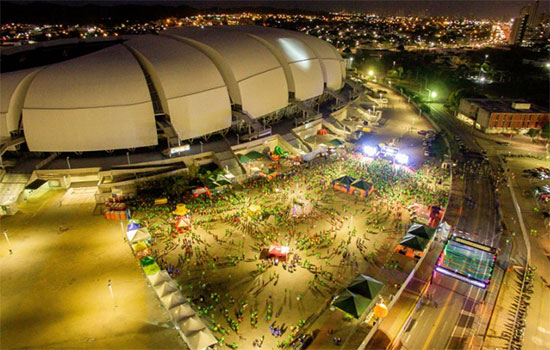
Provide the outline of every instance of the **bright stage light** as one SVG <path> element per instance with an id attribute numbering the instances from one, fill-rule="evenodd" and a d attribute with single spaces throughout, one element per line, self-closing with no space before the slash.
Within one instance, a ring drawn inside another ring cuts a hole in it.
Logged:
<path id="1" fill-rule="evenodd" d="M 485 289 L 487 286 L 487 284 L 483 282 L 472 279 L 470 279 L 457 273 L 455 273 L 442 267 L 438 266 L 435 269 L 436 271 L 448 276 L 453 277 L 462 281 L 473 285 L 480 288 Z"/>
<path id="2" fill-rule="evenodd" d="M 409 159 L 408 155 L 400 153 L 399 153 L 395 155 L 395 160 L 397 163 L 405 165 L 408 164 L 409 160 Z"/>
<path id="3" fill-rule="evenodd" d="M 376 147 L 370 146 L 366 145 L 368 146 L 363 146 L 363 152 L 366 156 L 373 157 L 376 155 L 377 151 Z"/>

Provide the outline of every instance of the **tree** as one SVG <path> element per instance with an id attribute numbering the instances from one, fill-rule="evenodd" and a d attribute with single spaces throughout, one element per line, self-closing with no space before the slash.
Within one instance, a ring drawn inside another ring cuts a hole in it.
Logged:
<path id="1" fill-rule="evenodd" d="M 547 122 L 545 126 L 541 129 L 541 134 L 540 132 L 541 137 L 548 139 L 550 139 L 550 122 Z"/>
<path id="2" fill-rule="evenodd" d="M 534 129 L 530 129 L 527 134 L 527 135 L 531 137 L 531 140 L 532 142 L 534 138 L 541 133 L 541 130 Z"/>

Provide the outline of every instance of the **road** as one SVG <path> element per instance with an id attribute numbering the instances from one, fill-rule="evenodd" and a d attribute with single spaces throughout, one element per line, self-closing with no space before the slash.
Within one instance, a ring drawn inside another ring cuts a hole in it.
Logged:
<path id="1" fill-rule="evenodd" d="M 529 182 L 520 175 L 523 169 L 548 165 L 549 150 L 545 145 L 533 143 L 528 137 L 515 135 L 511 140 L 500 135 L 487 135 L 471 129 L 449 115 L 445 110 L 442 104 L 431 104 L 431 108 L 438 121 L 448 126 L 454 125 L 454 130 L 461 136 L 467 147 L 475 150 L 484 148 L 487 152 L 489 160 L 495 170 L 500 166 L 498 154 L 531 154 L 546 157 L 545 160 L 514 158 L 508 159 L 508 164 L 516 175 L 512 182 L 512 188 L 518 199 L 525 225 L 529 228 L 536 228 L 542 231 L 543 224 L 539 213 L 533 212 L 532 208 L 539 206 L 532 197 L 527 199 L 521 193 L 530 189 Z M 550 307 L 550 288 L 545 287 L 541 277 L 550 275 L 550 260 L 545 254 L 545 249 L 550 252 L 548 243 L 544 242 L 544 238 L 532 236 L 528 243 L 531 248 L 531 265 L 537 267 L 535 274 L 534 292 L 531 297 L 531 306 L 527 312 L 525 335 L 523 345 L 525 349 L 550 349 L 550 328 L 547 317 Z M 501 193 L 502 197 L 500 201 L 505 222 L 510 232 L 517 232 L 516 236 L 512 238 L 514 245 L 512 260 L 521 266 L 526 256 L 526 247 L 520 232 L 517 216 L 511 202 L 512 200 L 506 190 Z M 505 288 L 499 296 L 499 301 L 504 300 L 502 304 L 512 308 L 513 300 L 517 295 L 515 288 Z M 494 328 L 498 334 L 505 329 Z M 502 145 L 505 141 L 508 145 Z"/>
<path id="2" fill-rule="evenodd" d="M 485 344 L 489 345 L 487 339 L 481 340 L 484 336 L 486 323 L 490 322 L 490 338 L 497 339 L 506 328 L 502 326 L 502 318 L 507 319 L 506 310 L 510 310 L 517 292 L 512 288 L 515 284 L 509 273 L 504 277 L 509 261 L 520 265 L 526 255 L 526 247 L 520 234 L 510 238 L 511 244 L 500 243 L 507 253 L 499 255 L 495 271 L 494 276 L 500 280 L 504 279 L 504 289 L 499 293 L 500 282 L 493 281 L 490 286 L 486 305 L 475 302 L 480 293 L 473 287 L 469 287 L 459 295 L 458 290 L 462 282 L 454 282 L 444 287 L 437 283 L 432 284 L 430 291 L 439 304 L 439 308 L 422 306 L 412 314 L 413 318 L 400 338 L 403 343 L 396 345 L 405 349 L 465 348 L 473 343 L 479 347 Z M 476 152 L 486 149 L 492 169 L 500 168 L 498 154 L 535 154 L 550 156 L 549 151 L 544 145 L 533 143 L 528 137 L 516 135 L 511 139 L 498 135 L 487 135 L 466 126 L 447 112 L 442 103 L 430 103 L 432 120 L 444 129 L 450 130 L 451 134 L 460 136 L 466 147 Z M 469 234 L 472 239 L 497 247 L 498 236 L 493 234 L 496 226 L 494 205 L 495 201 L 491 200 L 493 191 L 488 178 L 483 176 L 478 178 L 466 177 L 465 197 L 471 196 L 478 206 L 472 210 L 462 203 L 462 213 L 458 227 Z M 535 274 L 535 290 L 528 313 L 524 347 L 530 349 L 550 349 L 550 343 L 543 340 L 550 334 L 550 329 L 546 318 L 548 306 L 545 295 L 550 295 L 550 289 L 543 287 L 540 276 L 546 275 L 550 268 L 549 260 L 544 254 L 543 243 L 531 240 L 533 265 L 539 267 Z M 506 188 L 502 187 L 500 204 L 509 233 L 513 231 L 519 232 L 516 213 L 510 203 L 511 199 Z M 458 201 L 453 200 L 449 206 L 446 219 L 454 218 Z M 475 333 L 476 338 L 469 338 L 467 345 L 461 343 L 469 333 Z M 463 155 L 459 154 L 453 159 L 460 164 L 464 159 Z M 497 296 L 499 306 L 493 316 L 494 303 Z M 513 244 L 512 258 L 507 258 Z M 516 197 L 521 193 L 514 185 Z M 484 319 L 482 325 L 477 316 L 481 315 Z M 390 337 L 396 336 L 391 332 Z"/>
<path id="3" fill-rule="evenodd" d="M 474 333 L 480 325 L 480 321 L 476 321 L 476 315 L 480 310 L 484 291 L 476 287 L 437 273 L 427 293 L 433 295 L 433 301 L 425 305 L 419 308 L 412 316 L 412 322 L 402 338 L 402 349 L 459 349 L 465 346 L 464 341 L 472 342 L 474 338 L 467 338 L 470 334 Z M 491 180 L 487 174 L 483 175 L 476 172 L 484 167 L 478 160 L 467 159 L 471 164 L 465 176 L 464 196 L 461 208 L 462 214 L 459 218 L 456 228 L 465 238 L 491 246 L 499 246 L 499 235 L 495 234 L 498 226 L 494 195 Z M 473 206 L 466 198 L 471 196 Z M 436 308 L 434 301 L 439 304 Z"/>

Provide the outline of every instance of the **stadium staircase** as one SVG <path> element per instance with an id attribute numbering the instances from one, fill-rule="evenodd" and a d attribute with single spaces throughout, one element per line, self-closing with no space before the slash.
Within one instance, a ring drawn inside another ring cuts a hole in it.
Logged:
<path id="1" fill-rule="evenodd" d="M 298 108 L 300 110 L 303 112 L 301 120 L 302 123 L 307 123 L 314 120 L 318 119 L 322 117 L 322 114 L 318 112 L 310 106 L 305 103 L 306 102 L 300 101 L 294 101 L 294 103 Z"/>
<path id="2" fill-rule="evenodd" d="M 336 99 L 336 100 L 342 104 L 346 103 L 348 101 L 348 97 L 343 94 L 342 93 L 329 88 L 325 88 L 325 92 Z"/>
<path id="3" fill-rule="evenodd" d="M 155 117 L 157 125 L 163 132 L 165 135 L 167 139 L 169 148 L 173 147 L 178 146 L 178 136 L 173 126 L 170 121 L 168 116 L 164 115 L 156 115 Z"/>
<path id="4" fill-rule="evenodd" d="M 229 150 L 225 151 L 216 153 L 216 157 L 221 165 L 222 169 L 227 170 L 237 178 L 239 178 L 243 175 L 245 175 L 245 171 L 233 152 L 234 151 Z"/>
<path id="5" fill-rule="evenodd" d="M 233 110 L 232 112 L 234 117 L 245 122 L 249 127 L 249 133 L 243 137 L 241 137 L 241 140 L 246 141 L 266 136 L 271 135 L 271 127 L 266 128 L 256 119 L 249 115 L 246 111 L 238 110 Z"/>
<path id="6" fill-rule="evenodd" d="M 2 158 L 5 153 L 5 152 L 9 150 L 9 148 L 17 146 L 24 143 L 25 142 L 25 138 L 21 136 L 10 140 L 6 140 L 1 143 L 0 146 L 0 167 L 4 167 L 3 165 Z"/>

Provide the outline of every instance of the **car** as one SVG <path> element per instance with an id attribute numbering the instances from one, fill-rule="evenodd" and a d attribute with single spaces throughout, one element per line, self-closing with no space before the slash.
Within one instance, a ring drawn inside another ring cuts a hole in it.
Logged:
<path id="1" fill-rule="evenodd" d="M 462 140 L 460 136 L 456 136 L 453 138 L 457 141 L 461 141 Z"/>
<path id="2" fill-rule="evenodd" d="M 427 131 L 425 130 L 419 130 L 418 133 L 420 135 L 426 135 L 427 133 Z"/>
<path id="3" fill-rule="evenodd" d="M 423 141 L 422 145 L 425 146 L 430 146 L 431 144 L 431 142 L 426 140 L 424 141 Z"/>
<path id="4" fill-rule="evenodd" d="M 509 145 L 509 142 L 496 141 L 496 143 L 500 145 L 507 146 Z"/>
<path id="5" fill-rule="evenodd" d="M 431 154 L 430 150 L 424 150 L 424 156 L 426 157 L 430 157 L 431 155 Z"/>

